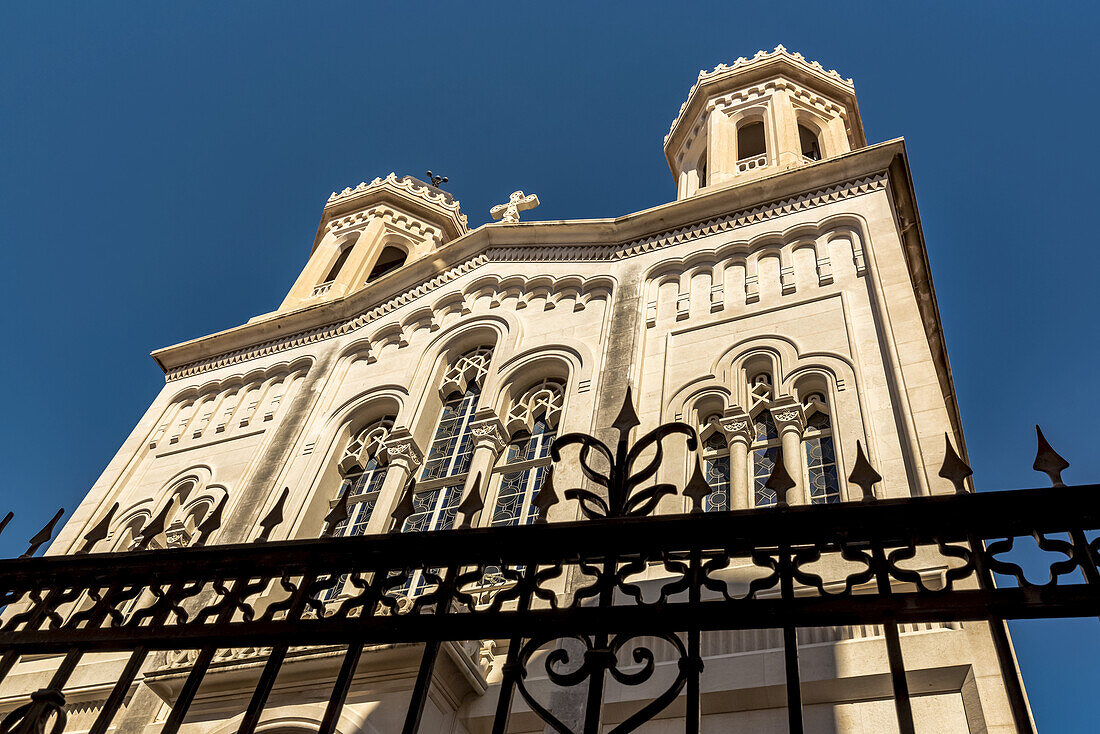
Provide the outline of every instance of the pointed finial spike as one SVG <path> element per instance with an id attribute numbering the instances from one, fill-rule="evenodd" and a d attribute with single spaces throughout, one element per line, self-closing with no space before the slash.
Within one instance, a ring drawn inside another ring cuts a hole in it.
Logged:
<path id="1" fill-rule="evenodd" d="M 414 497 L 416 482 L 415 478 L 410 478 L 405 492 L 391 516 L 393 523 L 392 532 L 401 532 L 405 521 L 415 512 Z"/>
<path id="2" fill-rule="evenodd" d="M 860 442 L 857 439 L 857 454 L 854 466 L 849 478 L 850 482 L 860 487 L 863 493 L 863 502 L 870 502 L 876 499 L 873 488 L 874 485 L 882 480 L 881 475 L 874 469 L 866 458 Z"/>
<path id="3" fill-rule="evenodd" d="M 546 524 L 548 521 L 548 512 L 551 507 L 559 502 L 560 500 L 553 486 L 553 479 L 554 471 L 552 465 L 548 470 L 547 474 L 538 492 L 532 501 L 532 505 L 538 510 L 538 514 L 533 524 Z"/>
<path id="4" fill-rule="evenodd" d="M 289 493 L 289 488 L 285 487 L 276 503 L 260 523 L 261 529 L 260 535 L 256 538 L 255 542 L 265 542 L 269 540 L 271 532 L 283 521 L 283 511 L 284 505 Z"/>
<path id="5" fill-rule="evenodd" d="M 9 511 L 5 517 L 0 522 L 0 534 L 2 534 L 4 530 L 14 516 L 14 512 Z"/>
<path id="6" fill-rule="evenodd" d="M 335 532 L 337 527 L 348 519 L 349 515 L 349 509 L 348 505 L 351 493 L 352 484 L 348 484 L 340 494 L 337 501 L 324 518 L 324 526 L 321 535 L 323 537 L 331 537 Z"/>
<path id="7" fill-rule="evenodd" d="M 170 501 L 166 503 L 159 514 L 154 518 L 143 528 L 138 537 L 139 541 L 133 550 L 144 550 L 152 541 L 155 538 L 164 532 L 169 514 L 173 509 L 177 502 L 178 497 L 173 497 Z"/>
<path id="8" fill-rule="evenodd" d="M 83 538 L 84 542 L 81 547 L 75 552 L 79 554 L 89 553 L 97 543 L 108 536 L 111 522 L 115 513 L 119 509 L 119 505 L 116 501 L 112 506 L 106 515 Z"/>
<path id="9" fill-rule="evenodd" d="M 38 549 L 52 538 L 54 527 L 65 511 L 61 507 L 49 522 L 34 536 L 30 540 L 30 544 L 28 550 L 20 557 L 25 558 L 32 557 Z"/>
<path id="10" fill-rule="evenodd" d="M 479 471 L 476 475 L 471 486 L 471 490 L 463 500 L 458 508 L 457 512 L 463 515 L 462 522 L 458 525 L 458 529 L 472 528 L 475 515 L 483 509 L 484 505 L 482 493 L 482 473 Z"/>
<path id="11" fill-rule="evenodd" d="M 619 440 L 624 442 L 627 438 L 630 430 L 640 425 L 640 421 L 636 413 L 633 402 L 631 388 L 628 384 L 626 391 L 622 407 L 612 426 L 619 431 Z"/>
<path id="12" fill-rule="evenodd" d="M 1071 465 L 1051 447 L 1038 425 L 1036 425 L 1037 443 L 1037 454 L 1033 466 L 1034 470 L 1048 475 L 1053 487 L 1066 487 L 1060 473 Z"/>
<path id="13" fill-rule="evenodd" d="M 969 492 L 964 481 L 973 474 L 972 470 L 959 456 L 952 445 L 949 435 L 945 431 L 945 455 L 942 467 L 939 472 L 939 476 L 951 481 L 955 488 L 957 494 L 965 494 Z"/>
<path id="14" fill-rule="evenodd" d="M 683 495 L 692 500 L 692 504 L 691 513 L 699 513 L 704 512 L 704 501 L 714 490 L 712 486 L 707 482 L 701 466 L 697 459 L 691 478 L 683 490 Z"/>
<path id="15" fill-rule="evenodd" d="M 786 499 L 787 492 L 797 485 L 786 469 L 784 460 L 782 447 L 778 446 L 776 452 L 775 464 L 769 478 L 765 484 L 765 486 L 773 490 L 776 494 L 777 501 L 776 506 L 780 508 L 785 508 L 789 506 Z"/>
<path id="16" fill-rule="evenodd" d="M 228 494 L 224 494 L 217 506 L 210 512 L 198 527 L 195 543 L 197 545 L 203 545 L 216 530 L 220 528 L 222 520 L 224 508 L 228 500 Z"/>

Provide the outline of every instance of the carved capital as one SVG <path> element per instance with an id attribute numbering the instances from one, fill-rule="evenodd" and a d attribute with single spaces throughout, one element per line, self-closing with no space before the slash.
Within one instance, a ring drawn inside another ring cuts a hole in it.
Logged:
<path id="1" fill-rule="evenodd" d="M 736 441 L 745 443 L 746 445 L 751 444 L 755 436 L 754 426 L 751 418 L 745 410 L 739 406 L 732 406 L 724 411 L 723 417 L 719 421 L 728 442 L 732 443 Z"/>
<path id="2" fill-rule="evenodd" d="M 801 405 L 790 396 L 783 396 L 774 401 L 769 409 L 773 420 L 780 434 L 790 429 L 801 433 L 806 426 L 805 412 Z"/>
<path id="3" fill-rule="evenodd" d="M 475 441 L 475 449 L 484 447 L 492 450 L 494 457 L 498 455 L 508 443 L 508 435 L 502 422 L 494 410 L 490 409 L 482 409 L 475 412 L 470 423 L 470 429 Z"/>
<path id="4" fill-rule="evenodd" d="M 419 468 L 423 461 L 423 452 L 416 443 L 408 429 L 404 427 L 395 427 L 390 433 L 384 444 L 387 454 L 388 461 L 390 466 L 400 466 L 411 474 Z"/>

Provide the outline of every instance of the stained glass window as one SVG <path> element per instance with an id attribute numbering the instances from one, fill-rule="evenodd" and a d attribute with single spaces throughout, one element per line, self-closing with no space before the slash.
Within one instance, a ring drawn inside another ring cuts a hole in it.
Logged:
<path id="1" fill-rule="evenodd" d="M 764 408 L 754 418 L 755 437 L 752 447 L 752 463 L 754 502 L 756 506 L 774 505 L 777 500 L 776 493 L 765 485 L 773 471 L 778 453 L 779 437 L 778 432 L 769 410 Z"/>
<path id="2" fill-rule="evenodd" d="M 808 418 L 803 443 L 806 459 L 809 500 L 813 504 L 835 503 L 840 501 L 840 485 L 829 416 L 823 409 L 823 402 L 813 404 L 816 409 Z"/>
<path id="3" fill-rule="evenodd" d="M 491 522 L 495 526 L 529 524 L 537 518 L 538 510 L 531 503 L 541 486 L 549 469 L 550 461 L 550 446 L 556 436 L 556 430 L 549 425 L 543 416 L 534 421 L 534 425 L 530 434 L 519 436 L 507 448 L 503 465 L 499 468 L 500 482 Z"/>
<path id="4" fill-rule="evenodd" d="M 428 454 L 420 478 L 421 482 L 467 473 L 474 445 L 469 427 L 480 393 L 480 387 L 474 383 L 468 387 L 465 393 L 453 395 L 444 402 L 440 419 L 436 432 L 429 447 Z"/>
<path id="5" fill-rule="evenodd" d="M 730 465 L 728 444 L 722 431 L 714 430 L 703 443 L 703 461 L 705 478 L 712 491 L 704 500 L 704 511 L 722 511 L 730 509 Z"/>

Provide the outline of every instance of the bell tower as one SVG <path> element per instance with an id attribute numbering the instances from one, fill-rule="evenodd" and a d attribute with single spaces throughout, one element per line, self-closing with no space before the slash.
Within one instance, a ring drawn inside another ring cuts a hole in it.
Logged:
<path id="1" fill-rule="evenodd" d="M 677 186 L 677 200 L 714 188 L 754 180 L 850 152 L 866 145 L 852 81 L 779 45 L 771 52 L 760 51 L 750 59 L 740 58 L 731 65 L 722 64 L 709 72 L 702 70 L 664 140 L 665 154 Z"/>
<path id="2" fill-rule="evenodd" d="M 393 174 L 332 194 L 326 203 L 309 260 L 278 310 L 285 312 L 346 296 L 363 288 L 387 274 L 434 252 L 443 245 L 467 232 L 467 218 L 460 210 L 459 202 L 449 193 L 411 176 L 398 177 Z"/>

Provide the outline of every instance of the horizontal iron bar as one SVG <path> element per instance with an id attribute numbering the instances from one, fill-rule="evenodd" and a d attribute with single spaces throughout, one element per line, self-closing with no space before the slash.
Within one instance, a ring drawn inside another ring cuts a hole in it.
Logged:
<path id="1" fill-rule="evenodd" d="M 839 537 L 851 544 L 875 542 L 888 547 L 910 543 L 929 544 L 936 538 L 950 542 L 964 542 L 968 532 L 981 539 L 1100 528 L 1100 484 L 1069 487 L 907 498 L 861 503 L 770 508 L 684 515 L 672 515 L 536 525 L 282 541 L 135 552 L 0 560 L 0 590 L 29 590 L 45 586 L 93 588 L 120 582 L 139 585 L 245 577 L 266 578 L 303 575 L 308 572 L 339 573 L 451 565 L 569 563 L 583 557 L 587 562 L 602 556 L 718 549 L 744 555 L 782 543 L 792 546 L 835 542 Z"/>
<path id="2" fill-rule="evenodd" d="M 519 611 L 303 619 L 292 621 L 263 621 L 0 633 L 0 648 L 25 654 L 66 651 L 71 648 L 86 650 L 127 650 L 139 645 L 152 649 L 188 649 L 208 646 L 229 647 L 273 645 L 293 641 L 294 645 L 403 643 L 507 638 L 513 636 L 563 636 L 583 629 L 588 633 L 625 633 L 652 634 L 663 631 L 680 631 L 694 626 L 703 630 L 764 629 L 791 625 L 803 627 L 861 624 L 973 621 L 997 616 L 1006 619 L 1084 617 L 1100 615 L 1100 592 L 1083 583 L 1047 588 L 1013 588 L 843 596 L 780 598 L 729 601 L 719 600 L 648 605 L 620 605 L 607 608 L 581 607 Z"/>

